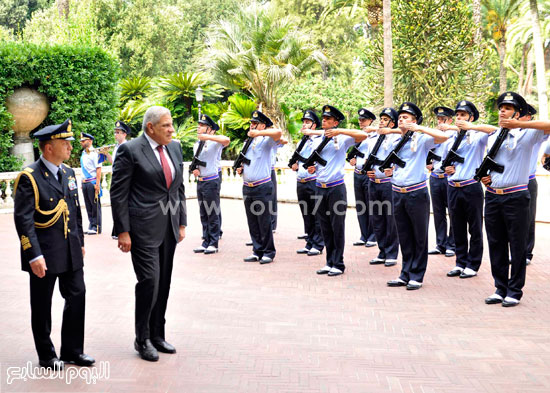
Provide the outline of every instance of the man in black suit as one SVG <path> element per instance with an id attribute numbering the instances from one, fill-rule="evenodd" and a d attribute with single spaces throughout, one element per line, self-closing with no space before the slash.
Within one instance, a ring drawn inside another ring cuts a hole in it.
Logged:
<path id="1" fill-rule="evenodd" d="M 17 177 L 14 187 L 15 204 L 14 217 L 16 227 L 21 244 L 21 270 L 29 272 L 30 282 L 31 324 L 40 366 L 59 370 L 63 369 L 64 362 L 84 366 L 91 366 L 96 360 L 83 353 L 85 306 L 85 286 L 83 275 L 84 240 L 77 185 L 74 170 L 61 163 L 70 157 L 72 149 L 71 142 L 74 138 L 71 129 L 71 121 L 67 120 L 63 124 L 48 126 L 35 133 L 42 155 L 38 160 L 24 169 Z M 61 361 L 57 357 L 56 352 L 50 337 L 51 329 L 51 301 L 55 284 L 59 277 L 59 291 L 65 300 L 61 336 Z"/>
<path id="2" fill-rule="evenodd" d="M 169 294 L 174 253 L 176 246 L 185 236 L 185 228 L 187 224 L 185 202 L 185 191 L 183 183 L 183 159 L 180 144 L 172 140 L 174 130 L 170 111 L 166 108 L 154 105 L 146 111 L 142 125 L 143 135 L 119 146 L 114 164 L 110 194 L 115 233 L 118 237 L 118 247 L 123 252 L 131 252 L 132 261 L 137 280 L 136 289 L 135 324 L 136 338 L 134 346 L 144 360 L 158 361 L 158 351 L 175 354 L 176 348 L 165 341 L 165 315 Z"/>

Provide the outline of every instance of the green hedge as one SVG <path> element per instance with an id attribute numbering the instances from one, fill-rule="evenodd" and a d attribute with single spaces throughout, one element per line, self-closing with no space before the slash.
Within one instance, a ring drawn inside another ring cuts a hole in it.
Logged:
<path id="1" fill-rule="evenodd" d="M 96 138 L 95 146 L 114 142 L 113 129 L 117 116 L 119 63 L 100 48 L 62 45 L 50 46 L 40 46 L 26 43 L 0 42 L 0 172 L 20 169 L 20 162 L 8 153 L 12 144 L 11 129 L 12 119 L 5 107 L 5 100 L 18 87 L 32 87 L 45 94 L 50 102 L 50 111 L 47 118 L 37 129 L 52 124 L 59 124 L 68 118 L 72 118 L 74 131 L 77 137 L 73 143 L 74 149 L 69 165 L 77 166 L 81 150 L 78 138 L 81 132 L 92 133 Z"/>

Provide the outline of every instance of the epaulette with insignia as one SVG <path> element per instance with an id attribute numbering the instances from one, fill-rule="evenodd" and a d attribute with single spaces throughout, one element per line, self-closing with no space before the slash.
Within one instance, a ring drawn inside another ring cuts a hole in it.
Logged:
<path id="1" fill-rule="evenodd" d="M 34 171 L 33 168 L 27 167 L 22 170 L 25 171 L 29 173 L 32 173 Z"/>

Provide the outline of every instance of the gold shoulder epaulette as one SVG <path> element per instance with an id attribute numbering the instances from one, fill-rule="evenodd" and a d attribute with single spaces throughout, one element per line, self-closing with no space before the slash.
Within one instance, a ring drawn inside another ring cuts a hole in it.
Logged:
<path id="1" fill-rule="evenodd" d="M 23 169 L 25 171 L 31 173 L 34 171 L 33 168 L 27 167 Z"/>
<path id="2" fill-rule="evenodd" d="M 62 165 L 69 169 L 72 167 L 64 163 Z"/>

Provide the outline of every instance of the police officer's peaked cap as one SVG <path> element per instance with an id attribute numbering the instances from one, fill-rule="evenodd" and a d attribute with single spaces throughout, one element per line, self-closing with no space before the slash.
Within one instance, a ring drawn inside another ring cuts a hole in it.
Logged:
<path id="1" fill-rule="evenodd" d="M 385 108 L 384 107 L 379 115 L 380 117 L 383 115 L 387 116 L 392 120 L 394 124 L 393 128 L 397 128 L 398 120 L 398 114 L 397 112 L 394 108 L 388 107 Z"/>
<path id="2" fill-rule="evenodd" d="M 309 120 L 315 123 L 317 128 L 318 128 L 321 126 L 321 122 L 319 118 L 316 113 L 312 110 L 305 110 L 303 116 L 301 120 L 303 121 L 305 120 Z"/>
<path id="3" fill-rule="evenodd" d="M 476 107 L 472 102 L 464 100 L 463 100 L 459 102 L 458 102 L 456 106 L 455 112 L 462 111 L 464 111 L 468 113 L 473 116 L 473 121 L 476 121 L 479 117 L 479 113 Z"/>
<path id="4" fill-rule="evenodd" d="M 265 124 L 267 128 L 272 126 L 274 124 L 273 123 L 266 115 L 261 112 L 257 110 L 255 110 L 252 114 L 251 122 L 257 122 Z"/>
<path id="5" fill-rule="evenodd" d="M 532 105 L 528 104 L 527 105 L 527 112 L 526 114 L 533 116 L 537 113 L 537 111 Z"/>
<path id="6" fill-rule="evenodd" d="M 402 113 L 409 113 L 415 116 L 418 125 L 422 124 L 423 118 L 422 113 L 420 109 L 413 103 L 409 102 L 404 102 L 400 107 L 398 111 L 398 115 Z"/>
<path id="7" fill-rule="evenodd" d="M 438 117 L 442 116 L 443 117 L 452 117 L 455 115 L 455 111 L 453 109 L 443 106 L 438 106 L 433 109 L 433 113 Z"/>
<path id="8" fill-rule="evenodd" d="M 497 107 L 499 108 L 505 104 L 510 104 L 514 106 L 519 113 L 520 117 L 526 115 L 528 110 L 527 108 L 527 104 L 524 98 L 520 95 L 514 92 L 505 92 L 498 97 L 497 102 Z"/>
<path id="9" fill-rule="evenodd" d="M 358 110 L 359 119 L 367 119 L 376 120 L 376 116 L 370 111 L 364 108 L 362 108 Z"/>
<path id="10" fill-rule="evenodd" d="M 84 131 L 81 135 L 80 141 L 88 140 L 88 139 L 93 141 L 95 138 L 94 136 L 88 133 L 84 133 Z"/>
<path id="11" fill-rule="evenodd" d="M 212 129 L 212 130 L 216 131 L 220 128 L 217 123 L 214 122 L 208 115 L 202 114 L 199 119 L 197 123 L 206 125 Z"/>
<path id="12" fill-rule="evenodd" d="M 129 136 L 131 135 L 131 128 L 126 124 L 122 121 L 121 122 L 120 120 L 115 123 L 115 130 L 120 130 L 124 132 Z"/>
<path id="13" fill-rule="evenodd" d="M 67 119 L 64 123 L 55 125 L 51 125 L 43 128 L 33 134 L 33 137 L 38 139 L 39 141 L 43 141 L 59 139 L 74 141 L 74 135 L 72 131 L 72 123 L 70 119 Z"/>
<path id="14" fill-rule="evenodd" d="M 336 108 L 330 105 L 326 105 L 323 107 L 323 111 L 322 116 L 326 116 L 335 118 L 338 122 L 344 121 L 345 117 L 345 116 Z"/>

